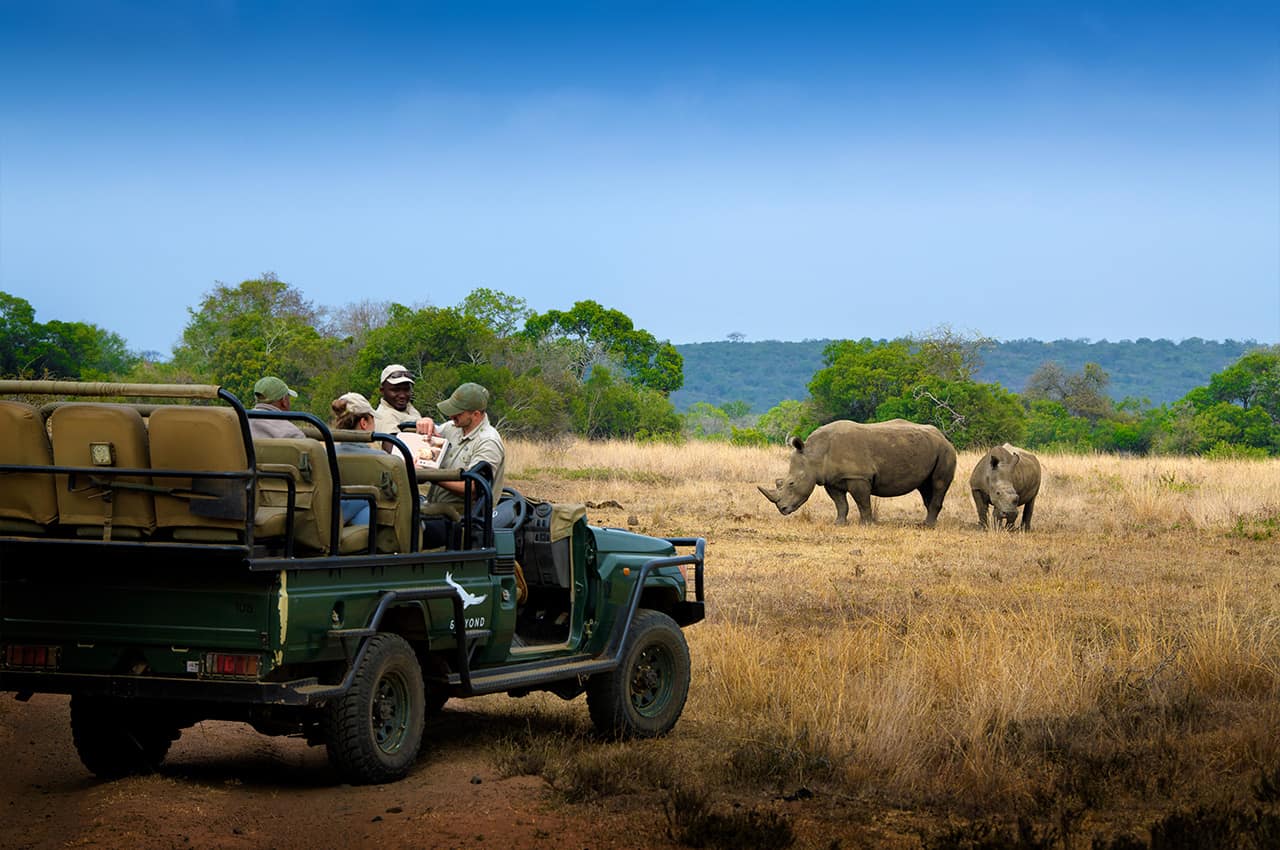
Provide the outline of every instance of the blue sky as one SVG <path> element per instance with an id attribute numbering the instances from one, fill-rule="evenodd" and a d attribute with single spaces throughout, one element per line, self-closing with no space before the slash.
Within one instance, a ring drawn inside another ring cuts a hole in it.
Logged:
<path id="1" fill-rule="evenodd" d="M 893 337 L 946 325 L 1003 339 L 1228 338 L 1280 342 L 1280 12 L 1268 3 L 994 3 L 524 2 L 0 2 L 0 289 L 30 300 L 39 318 L 88 321 L 122 334 L 134 349 L 168 352 L 205 291 L 272 271 L 321 306 L 371 299 L 452 305 L 481 285 L 522 297 L 540 312 L 590 298 L 629 314 L 639 326 L 676 343 L 717 340 L 737 331 L 750 339 Z"/>

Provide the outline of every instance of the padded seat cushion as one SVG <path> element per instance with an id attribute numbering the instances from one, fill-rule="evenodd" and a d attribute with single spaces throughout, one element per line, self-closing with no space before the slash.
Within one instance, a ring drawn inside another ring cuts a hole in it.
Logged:
<path id="1" fill-rule="evenodd" d="M 58 465 L 101 469 L 98 485 L 91 482 L 89 474 L 77 474 L 75 492 L 68 489 L 68 475 L 58 475 L 56 491 L 60 520 L 64 525 L 106 526 L 138 529 L 148 533 L 155 529 L 155 511 L 152 493 L 128 489 L 129 484 L 147 486 L 153 484 L 149 476 L 110 476 L 110 470 L 121 468 L 148 468 L 150 464 L 146 430 L 140 413 L 132 407 L 113 404 L 72 403 L 57 407 L 50 418 L 54 462 Z M 94 465 L 94 445 L 105 446 L 111 461 Z"/>
<path id="2" fill-rule="evenodd" d="M 238 417 L 232 409 L 204 406 L 168 405 L 156 409 L 148 419 L 152 469 L 228 472 L 248 470 L 247 455 Z M 244 529 L 248 498 L 247 481 L 243 479 L 158 478 L 154 481 L 158 487 L 195 492 L 187 495 L 156 495 L 155 504 L 158 527 L 174 529 L 176 538 L 187 540 L 207 539 L 220 541 L 228 539 L 227 533 Z"/>
<path id="3" fill-rule="evenodd" d="M 30 534 L 56 521 L 58 513 L 55 479 L 53 475 L 5 473 L 0 475 L 0 517 L 20 521 L 8 527 L 11 531 L 25 527 Z M 7 400 L 0 403 L 0 464 L 49 465 L 53 464 L 53 456 L 44 422 L 38 411 L 30 405 Z"/>

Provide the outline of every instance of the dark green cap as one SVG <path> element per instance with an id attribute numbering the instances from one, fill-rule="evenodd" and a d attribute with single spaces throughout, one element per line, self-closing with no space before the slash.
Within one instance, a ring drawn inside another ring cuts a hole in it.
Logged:
<path id="1" fill-rule="evenodd" d="M 441 401 L 438 405 L 439 411 L 447 417 L 451 417 L 461 412 L 475 410 L 482 411 L 486 410 L 489 397 L 489 393 L 487 389 L 476 383 L 468 382 L 459 386 L 448 399 Z"/>

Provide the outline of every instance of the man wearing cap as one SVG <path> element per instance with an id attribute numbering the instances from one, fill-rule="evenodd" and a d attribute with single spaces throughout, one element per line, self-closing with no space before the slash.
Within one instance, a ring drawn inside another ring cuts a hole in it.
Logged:
<path id="1" fill-rule="evenodd" d="M 401 364 L 390 364 L 382 370 L 380 381 L 381 400 L 374 412 L 376 431 L 383 433 L 398 433 L 400 423 L 404 421 L 416 421 L 422 418 L 411 402 L 414 380 L 409 370 Z"/>
<path id="2" fill-rule="evenodd" d="M 503 485 L 505 458 L 505 448 L 499 433 L 489 422 L 486 414 L 489 392 L 481 385 L 471 382 L 460 385 L 449 397 L 438 404 L 439 411 L 451 421 L 437 426 L 429 417 L 423 421 L 427 435 L 438 433 L 449 441 L 440 465 L 440 469 L 467 469 L 482 461 L 490 463 L 494 470 L 492 489 L 496 501 Z M 427 494 L 427 502 L 452 504 L 461 507 L 464 500 L 464 483 L 460 481 L 434 482 Z"/>
<path id="3" fill-rule="evenodd" d="M 289 411 L 291 407 L 291 400 L 297 396 L 296 392 L 288 387 L 282 379 L 274 376 L 266 376 L 257 381 L 254 386 L 255 404 L 252 410 L 277 411 Z M 306 436 L 296 425 L 289 421 L 280 419 L 263 419 L 250 417 L 249 421 L 251 434 L 255 438 L 293 438 Z"/>

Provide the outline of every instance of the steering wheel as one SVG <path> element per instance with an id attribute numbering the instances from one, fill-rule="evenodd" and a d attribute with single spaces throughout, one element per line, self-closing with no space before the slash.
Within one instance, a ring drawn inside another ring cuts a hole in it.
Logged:
<path id="1" fill-rule="evenodd" d="M 525 497 L 512 487 L 503 487 L 500 501 L 510 501 L 513 512 L 513 518 L 510 528 L 514 531 L 518 532 L 528 520 L 530 513 L 529 505 Z"/>

